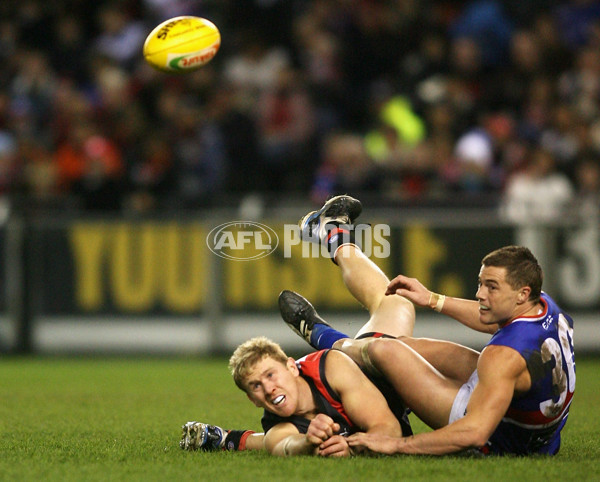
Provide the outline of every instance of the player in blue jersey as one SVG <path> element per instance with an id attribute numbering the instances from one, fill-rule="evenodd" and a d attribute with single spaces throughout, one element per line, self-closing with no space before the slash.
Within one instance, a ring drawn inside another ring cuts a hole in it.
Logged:
<path id="1" fill-rule="evenodd" d="M 386 377 L 415 413 L 436 430 L 404 439 L 378 438 L 363 433 L 350 439 L 350 444 L 385 453 L 442 454 L 474 448 L 486 453 L 527 455 L 532 454 L 556 454 L 560 447 L 560 433 L 567 419 L 575 387 L 575 364 L 573 346 L 573 322 L 542 289 L 542 272 L 535 258 L 526 247 L 509 246 L 497 250 L 484 257 L 479 275 L 479 287 L 476 295 L 477 301 L 446 297 L 432 293 L 416 280 L 400 276 L 393 279 L 387 292 L 401 294 L 420 306 L 431 306 L 476 330 L 494 335 L 472 365 L 466 364 L 467 371 L 472 369 L 472 376 L 459 386 L 454 379 L 442 376 L 427 360 L 437 349 L 426 340 L 378 340 L 362 347 L 355 346 L 351 349 L 366 352 L 372 364 Z M 446 364 L 451 365 L 456 362 L 450 358 Z M 443 358 L 443 351 L 434 355 Z"/>
<path id="2" fill-rule="evenodd" d="M 494 334 L 480 354 L 468 348 L 447 342 L 401 336 L 397 339 L 374 338 L 354 340 L 322 323 L 307 323 L 304 316 L 284 316 L 285 321 L 316 349 L 335 347 L 348 354 L 363 368 L 383 375 L 417 415 L 436 430 L 404 438 L 359 433 L 349 436 L 350 445 L 384 453 L 429 454 L 447 454 L 475 448 L 484 453 L 509 454 L 556 454 L 560 446 L 560 433 L 566 421 L 575 387 L 575 366 L 573 346 L 573 322 L 542 289 L 542 270 L 533 254 L 526 247 L 508 246 L 489 253 L 482 261 L 476 300 L 453 298 L 431 292 L 417 280 L 400 275 L 389 283 L 385 294 L 408 299 L 416 305 L 435 309 L 478 331 Z M 302 231 L 313 242 L 312 232 L 318 233 L 317 241 L 327 245 L 336 263 L 358 250 L 348 236 L 353 227 L 338 225 L 325 208 L 308 214 L 301 222 Z"/>

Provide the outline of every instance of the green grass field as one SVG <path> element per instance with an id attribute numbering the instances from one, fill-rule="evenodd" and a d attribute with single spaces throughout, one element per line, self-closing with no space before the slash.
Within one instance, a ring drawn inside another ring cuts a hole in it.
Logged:
<path id="1" fill-rule="evenodd" d="M 251 428 L 259 431 L 260 413 L 234 385 L 228 374 L 225 359 L 8 358 L 0 361 L 0 481 L 55 480 L 99 481 L 138 480 L 277 480 L 497 480 L 600 480 L 600 418 L 597 411 L 600 388 L 600 359 L 580 359 L 577 363 L 577 388 L 569 421 L 564 431 L 561 453 L 555 457 L 473 459 L 460 457 L 357 457 L 349 459 L 324 459 L 309 457 L 280 459 L 261 453 L 190 453 L 179 450 L 180 425 L 193 419 L 215 423 L 231 428 Z M 424 427 L 417 420 L 415 431 L 424 431 Z"/>

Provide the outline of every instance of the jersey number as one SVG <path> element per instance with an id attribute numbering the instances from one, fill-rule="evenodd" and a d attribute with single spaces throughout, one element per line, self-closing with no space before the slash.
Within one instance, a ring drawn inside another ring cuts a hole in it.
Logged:
<path id="1" fill-rule="evenodd" d="M 541 354 L 543 362 L 548 362 L 554 357 L 555 363 L 552 373 L 552 377 L 554 393 L 559 394 L 558 400 L 548 399 L 540 404 L 540 410 L 547 418 L 553 418 L 559 415 L 563 409 L 567 394 L 567 392 L 573 393 L 575 388 L 575 368 L 573 344 L 573 330 L 569 325 L 567 321 L 561 313 L 558 322 L 558 330 L 560 345 L 554 338 L 547 338 L 542 345 Z M 566 371 L 563 368 L 563 354 L 565 359 Z"/>

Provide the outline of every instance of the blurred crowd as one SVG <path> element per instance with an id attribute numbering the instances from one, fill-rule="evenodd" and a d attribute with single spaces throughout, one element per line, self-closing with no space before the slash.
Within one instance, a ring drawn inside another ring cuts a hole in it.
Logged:
<path id="1" fill-rule="evenodd" d="M 389 202 L 496 203 L 505 218 L 518 222 L 552 219 L 566 207 L 575 205 L 588 216 L 597 216 L 600 203 L 600 1 L 477 0 L 473 1 L 399 0 L 53 0 L 2 0 L 0 10 L 0 198 L 25 198 L 48 204 L 71 199 L 81 209 L 144 212 L 162 209 L 209 206 L 254 193 L 268 193 L 274 200 L 296 195 L 319 203 L 333 192 L 367 193 Z M 194 73 L 176 76 L 157 72 L 144 62 L 141 52 L 146 35 L 160 22 L 176 15 L 198 15 L 212 20 L 222 31 L 222 48 L 212 62 Z"/>

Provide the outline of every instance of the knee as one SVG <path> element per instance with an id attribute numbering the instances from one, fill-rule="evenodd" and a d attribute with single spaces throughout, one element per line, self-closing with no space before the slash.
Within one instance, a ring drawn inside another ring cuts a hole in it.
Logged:
<path id="1" fill-rule="evenodd" d="M 368 354 L 369 358 L 373 364 L 380 372 L 384 373 L 387 367 L 393 371 L 397 370 L 401 365 L 411 362 L 411 357 L 415 352 L 406 341 L 410 342 L 411 337 L 400 337 L 395 339 L 385 338 L 378 338 L 373 340 L 368 347 Z"/>
<path id="2" fill-rule="evenodd" d="M 386 299 L 389 299 L 389 302 L 392 303 L 404 312 L 404 316 L 415 318 L 416 312 L 414 304 L 406 298 L 398 295 L 394 295 L 392 296 L 385 296 Z"/>
<path id="3" fill-rule="evenodd" d="M 369 343 L 368 348 L 367 347 L 368 356 L 372 364 L 380 370 L 384 361 L 389 359 L 397 348 L 398 342 L 394 339 L 378 338 Z"/>
<path id="4" fill-rule="evenodd" d="M 398 295 L 387 296 L 385 295 L 381 295 L 380 301 L 379 305 L 388 307 L 388 309 L 392 309 L 399 310 L 403 317 L 410 317 L 414 318 L 416 313 L 414 304 L 408 300 L 408 299 Z"/>

